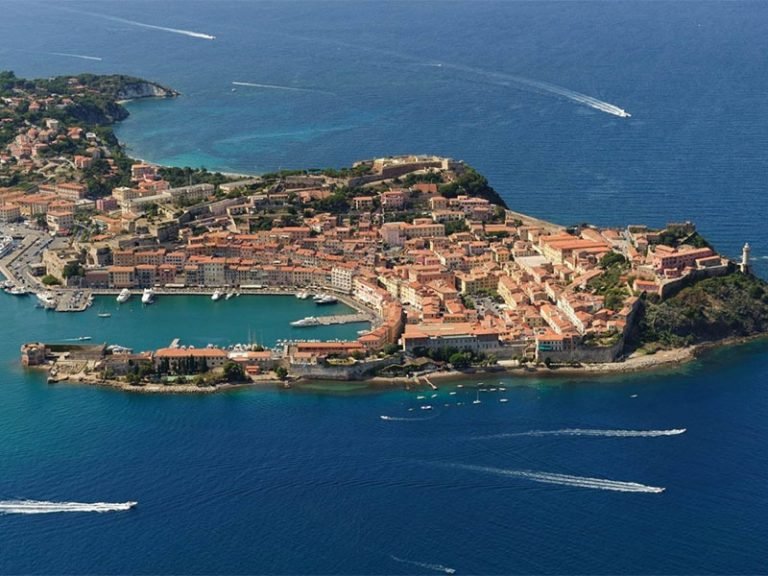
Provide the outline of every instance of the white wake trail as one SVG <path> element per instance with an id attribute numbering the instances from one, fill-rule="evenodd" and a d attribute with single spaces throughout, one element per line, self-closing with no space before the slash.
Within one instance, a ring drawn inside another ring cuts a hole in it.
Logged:
<path id="1" fill-rule="evenodd" d="M 631 117 L 630 113 L 615 105 L 567 88 L 546 82 L 510 74 L 489 71 L 479 68 L 443 62 L 441 67 L 483 76 L 493 79 L 501 80 L 566 98 L 572 101 L 618 117 Z"/>
<path id="2" fill-rule="evenodd" d="M 425 421 L 435 419 L 436 415 L 428 417 L 399 417 L 384 415 L 380 415 L 380 420 L 391 421 Z"/>
<path id="3" fill-rule="evenodd" d="M 47 54 L 59 56 L 75 58 L 94 61 L 101 61 L 104 60 L 100 57 L 76 54 L 66 53 L 54 52 L 50 52 Z"/>
<path id="4" fill-rule="evenodd" d="M 91 513 L 100 513 L 120 511 L 126 511 L 136 506 L 137 502 L 112 503 L 102 502 L 89 503 L 71 502 L 58 502 L 27 500 L 6 500 L 0 502 L 0 515 L 13 514 L 41 514 L 70 512 Z"/>
<path id="5" fill-rule="evenodd" d="M 400 558 L 390 554 L 390 558 L 394 561 L 415 566 L 448 574 L 455 574 L 455 569 L 438 564 L 427 563 L 406 559 Z"/>
<path id="6" fill-rule="evenodd" d="M 236 86 L 252 87 L 277 90 L 281 90 L 297 92 L 302 92 L 319 93 L 331 95 L 335 95 L 335 93 L 333 92 L 317 89 L 293 87 L 289 86 L 247 82 L 233 81 L 232 84 Z"/>
<path id="7" fill-rule="evenodd" d="M 412 55 L 396 51 L 352 44 L 334 39 L 319 39 L 287 34 L 285 36 L 301 40 L 315 42 L 319 41 L 349 48 L 360 49 L 370 52 L 402 59 L 421 66 L 455 70 L 500 81 L 501 85 L 509 86 L 509 82 L 521 87 L 562 97 L 574 102 L 618 117 L 627 118 L 631 117 L 630 113 L 616 105 L 570 89 L 550 83 L 515 75 L 491 71 L 479 68 L 437 60 L 424 61 Z"/>
<path id="8" fill-rule="evenodd" d="M 140 27 L 168 32 L 183 35 L 190 37 L 208 40 L 215 40 L 216 36 L 205 33 L 169 27 L 160 26 L 104 14 L 77 10 L 59 5 L 59 9 L 66 11 L 104 19 L 112 21 Z"/>
<path id="9" fill-rule="evenodd" d="M 520 437 L 572 436 L 603 437 L 617 437 L 624 438 L 647 437 L 657 437 L 674 436 L 683 434 L 688 430 L 684 428 L 678 429 L 656 430 L 622 430 L 600 429 L 589 429 L 569 428 L 571 429 L 547 430 L 536 430 L 514 433 L 504 433 L 500 434 L 476 437 L 475 439 L 490 439 Z"/>
<path id="10" fill-rule="evenodd" d="M 454 464 L 452 467 L 478 472 L 516 478 L 520 478 L 542 483 L 561 485 L 579 488 L 624 492 L 655 493 L 662 493 L 666 488 L 646 485 L 640 483 L 620 481 L 598 478 L 569 475 L 545 472 L 521 470 L 512 470 L 470 465 Z"/>

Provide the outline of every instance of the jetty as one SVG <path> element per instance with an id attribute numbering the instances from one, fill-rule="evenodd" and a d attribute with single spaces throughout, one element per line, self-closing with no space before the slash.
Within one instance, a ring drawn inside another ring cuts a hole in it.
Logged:
<path id="1" fill-rule="evenodd" d="M 92 303 L 92 295 L 90 290 L 62 290 L 57 293 L 57 299 L 56 312 L 81 312 L 87 309 Z"/>
<path id="2" fill-rule="evenodd" d="M 369 315 L 360 313 L 361 314 L 333 315 L 316 317 L 319 325 L 335 325 L 357 323 L 368 322 L 373 321 Z"/>

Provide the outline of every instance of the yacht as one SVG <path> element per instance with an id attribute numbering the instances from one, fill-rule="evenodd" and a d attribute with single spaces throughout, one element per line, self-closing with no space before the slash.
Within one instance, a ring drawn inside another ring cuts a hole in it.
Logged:
<path id="1" fill-rule="evenodd" d="M 215 290 L 211 297 L 211 300 L 216 301 L 218 301 L 222 296 L 222 292 L 219 290 Z"/>
<path id="2" fill-rule="evenodd" d="M 50 292 L 37 293 L 37 297 L 41 306 L 47 310 L 55 309 L 57 304 L 56 298 L 54 294 Z"/>
<path id="3" fill-rule="evenodd" d="M 127 288 L 123 288 L 119 294 L 116 299 L 118 303 L 123 303 L 127 301 L 131 296 L 131 292 Z"/>
<path id="4" fill-rule="evenodd" d="M 143 292 L 141 300 L 143 304 L 147 305 L 153 303 L 155 294 L 154 290 L 151 288 L 145 288 Z"/>
<path id="5" fill-rule="evenodd" d="M 320 321 L 317 317 L 311 316 L 298 320 L 290 323 L 291 326 L 298 327 L 316 326 L 322 323 Z"/>
<path id="6" fill-rule="evenodd" d="M 337 298 L 333 296 L 326 294 L 319 298 L 316 297 L 314 300 L 317 305 L 328 305 L 337 303 Z"/>
<path id="7" fill-rule="evenodd" d="M 230 299 L 234 296 L 234 292 L 232 291 L 228 292 L 227 292 L 225 296 L 225 300 L 229 300 Z"/>
<path id="8" fill-rule="evenodd" d="M 310 296 L 309 292 L 305 290 L 298 292 L 295 295 L 297 299 L 305 300 L 309 298 Z"/>

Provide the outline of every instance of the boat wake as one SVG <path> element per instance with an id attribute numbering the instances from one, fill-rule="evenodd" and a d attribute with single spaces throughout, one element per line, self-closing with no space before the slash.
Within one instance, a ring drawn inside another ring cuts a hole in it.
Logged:
<path id="1" fill-rule="evenodd" d="M 686 432 L 685 428 L 678 429 L 658 430 L 621 430 L 599 429 L 588 429 L 570 428 L 572 429 L 548 430 L 537 430 L 515 433 L 507 433 L 477 437 L 473 439 L 490 439 L 520 437 L 570 436 L 605 437 L 619 437 L 623 438 L 646 437 L 659 437 L 680 435 Z"/>
<path id="2" fill-rule="evenodd" d="M 422 562 L 400 558 L 393 555 L 389 555 L 391 559 L 397 562 L 411 565 L 448 574 L 453 574 L 456 572 L 455 569 L 438 564 L 434 564 Z"/>
<path id="3" fill-rule="evenodd" d="M 436 415 L 426 417 L 397 417 L 393 416 L 381 415 L 380 418 L 381 420 L 390 421 L 423 421 L 435 419 Z"/>
<path id="4" fill-rule="evenodd" d="M 630 113 L 615 105 L 582 93 L 560 86 L 546 82 L 510 74 L 489 71 L 479 68 L 443 62 L 441 68 L 447 68 L 487 77 L 501 82 L 500 85 L 507 86 L 514 84 L 522 88 L 526 88 L 562 97 L 579 104 L 584 105 L 605 113 L 624 118 L 632 117 Z"/>
<path id="5" fill-rule="evenodd" d="M 0 515 L 15 514 L 39 514 L 73 512 L 81 512 L 100 513 L 120 511 L 126 511 L 136 506 L 138 502 L 110 503 L 102 502 L 90 503 L 68 502 L 57 502 L 26 500 L 6 500 L 0 502 Z"/>
<path id="6" fill-rule="evenodd" d="M 320 93 L 334 96 L 337 95 L 333 92 L 317 89 L 296 87 L 280 85 L 279 85 L 234 81 L 231 83 L 236 86 L 250 87 L 279 90 L 298 92 Z"/>
<path id="7" fill-rule="evenodd" d="M 624 492 L 655 493 L 662 493 L 666 488 L 646 485 L 640 483 L 620 481 L 605 479 L 535 471 L 502 469 L 490 467 L 458 464 L 454 464 L 453 467 L 471 471 L 529 480 L 541 483 L 560 485 L 579 488 Z"/>
<path id="8" fill-rule="evenodd" d="M 157 30 L 183 35 L 190 37 L 208 40 L 214 40 L 217 38 L 214 35 L 193 31 L 155 25 L 109 15 L 99 13 L 82 11 L 66 7 L 58 6 L 59 9 L 67 11 L 100 18 L 133 26 Z"/>
<path id="9" fill-rule="evenodd" d="M 98 57 L 85 55 L 66 53 L 54 52 L 50 52 L 47 54 L 58 56 L 76 58 L 85 60 L 98 61 L 102 61 L 104 58 Z"/>
<path id="10" fill-rule="evenodd" d="M 326 39 L 310 38 L 297 35 L 283 35 L 291 38 L 313 42 L 323 42 L 354 49 L 359 49 L 378 54 L 399 58 L 418 65 L 445 70 L 455 70 L 497 81 L 498 85 L 505 86 L 515 85 L 516 87 L 557 96 L 608 114 L 623 118 L 628 118 L 632 115 L 618 106 L 591 96 L 551 83 L 532 79 L 521 76 L 487 70 L 475 67 L 437 60 L 431 60 L 425 61 L 412 55 L 397 51 L 366 46 L 356 45 L 335 39 Z"/>

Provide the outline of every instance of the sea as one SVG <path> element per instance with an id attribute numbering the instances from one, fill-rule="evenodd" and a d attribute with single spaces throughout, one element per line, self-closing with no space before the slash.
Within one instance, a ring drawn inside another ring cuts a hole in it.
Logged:
<path id="1" fill-rule="evenodd" d="M 765 574 L 768 507 L 768 344 L 759 342 L 713 350 L 694 363 L 641 374 L 608 376 L 482 376 L 440 385 L 439 391 L 392 389 L 320 382 L 287 390 L 267 388 L 200 396 L 131 394 L 73 384 L 47 385 L 43 374 L 20 368 L 18 347 L 26 341 L 90 338 L 142 349 L 167 345 L 174 337 L 195 346 L 257 342 L 271 346 L 298 333 L 288 322 L 313 313 L 312 304 L 289 297 L 245 296 L 215 303 L 201 296 L 161 297 L 149 307 L 102 298 L 85 314 L 47 314 L 27 298 L 0 297 L 0 574 Z M 737 258 L 748 241 L 757 275 L 768 275 L 768 194 L 768 3 L 760 1 L 551 1 L 125 0 L 118 2 L 0 0 L 0 66 L 26 78 L 79 73 L 122 73 L 150 79 L 182 92 L 178 99 L 133 102 L 117 133 L 133 156 L 157 163 L 247 174 L 283 169 L 347 166 L 358 159 L 410 153 L 438 154 L 464 160 L 484 174 L 512 209 L 567 225 L 588 222 L 607 227 L 692 220 L 721 253 Z M 354 338 L 359 325 L 303 329 L 306 338 Z M 136 501 L 137 507 L 123 512 L 115 504 Z"/>

